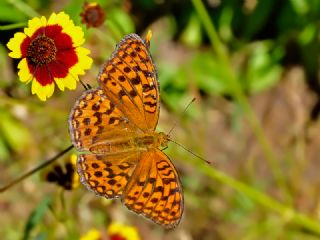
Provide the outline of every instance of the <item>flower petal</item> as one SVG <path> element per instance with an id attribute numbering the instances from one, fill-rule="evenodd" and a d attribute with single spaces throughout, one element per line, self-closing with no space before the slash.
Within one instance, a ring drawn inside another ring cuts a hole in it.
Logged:
<path id="1" fill-rule="evenodd" d="M 76 51 L 78 58 L 78 63 L 74 66 L 72 67 L 70 71 L 78 75 L 78 74 L 82 75 L 85 74 L 84 70 L 90 69 L 91 66 L 93 61 L 89 56 L 87 56 L 90 52 L 91 51 L 85 48 L 79 47 L 74 50 Z"/>
<path id="2" fill-rule="evenodd" d="M 59 50 L 73 50 L 73 44 L 72 39 L 68 34 L 64 33 L 61 32 L 60 34 L 56 34 L 53 38 L 55 42 L 56 47 L 59 53 Z"/>
<path id="3" fill-rule="evenodd" d="M 73 153 L 70 157 L 70 162 L 72 165 L 73 172 L 72 175 L 72 189 L 77 189 L 75 188 L 79 187 L 80 182 L 80 178 L 78 174 L 76 168 L 77 170 L 77 155 Z"/>
<path id="4" fill-rule="evenodd" d="M 53 25 L 57 23 L 56 19 L 57 15 L 54 11 L 50 16 L 47 22 L 48 25 Z M 58 14 L 60 14 L 59 12 Z"/>
<path id="5" fill-rule="evenodd" d="M 80 240 L 96 240 L 101 238 L 101 233 L 96 229 L 92 229 L 85 234 L 86 235 L 81 236 Z"/>
<path id="6" fill-rule="evenodd" d="M 83 71 L 90 68 L 92 63 L 92 59 L 86 55 L 90 53 L 90 51 L 84 48 L 80 47 L 79 47 L 75 49 L 75 50 L 77 54 L 78 62 L 73 66 L 69 68 L 69 72 L 67 76 L 63 78 L 60 77 L 56 78 L 56 77 L 54 79 L 57 84 L 57 85 L 62 92 L 66 88 L 70 89 L 72 90 L 76 88 L 76 82 L 79 81 L 78 75 L 82 75 L 86 72 Z M 56 76 L 62 72 L 63 71 L 58 71 L 58 73 L 54 73 L 55 76 Z M 68 51 L 67 51 L 65 59 L 67 58 L 68 54 L 72 54 Z M 50 69 L 58 69 L 58 65 L 56 65 L 56 67 Z M 62 66 L 66 66 L 67 63 Z"/>
<path id="7" fill-rule="evenodd" d="M 64 91 L 64 88 L 67 88 L 73 90 L 76 88 L 76 84 L 79 79 L 78 76 L 71 73 L 69 73 L 66 77 L 62 78 L 56 78 L 54 79 L 57 85 L 61 91 Z"/>
<path id="8" fill-rule="evenodd" d="M 62 31 L 62 27 L 56 24 L 54 25 L 49 25 L 44 28 L 45 35 L 50 38 L 55 40 L 56 36 L 60 35 Z"/>
<path id="9" fill-rule="evenodd" d="M 80 26 L 75 26 L 73 27 L 64 28 L 63 32 L 65 32 L 71 36 L 73 41 L 73 46 L 76 47 L 77 47 L 83 44 L 85 40 L 84 37 L 83 39 L 84 34 Z"/>
<path id="10" fill-rule="evenodd" d="M 32 80 L 33 76 L 29 69 L 28 64 L 26 58 L 24 58 L 19 62 L 18 67 L 19 71 L 18 74 L 20 81 L 24 82 L 28 82 L 28 81 Z"/>
<path id="11" fill-rule="evenodd" d="M 61 31 L 67 34 L 72 38 L 73 46 L 74 47 L 80 46 L 80 45 L 84 43 L 84 34 L 81 28 L 77 26 L 75 26 L 73 22 L 69 17 L 68 15 L 63 12 L 59 12 L 61 13 L 51 15 L 48 21 L 48 25 L 50 25 L 57 24 L 61 26 L 63 30 Z"/>
<path id="12" fill-rule="evenodd" d="M 45 86 L 49 84 L 53 83 L 53 80 L 54 82 L 53 76 L 49 68 L 45 65 L 41 66 L 38 66 L 35 71 L 33 75 L 34 75 L 35 79 L 43 86 Z"/>
<path id="13" fill-rule="evenodd" d="M 43 16 L 40 18 L 36 17 L 28 21 L 28 27 L 23 29 L 25 30 L 24 31 L 27 36 L 32 37 L 33 34 L 40 28 L 46 26 L 47 22 L 45 17 Z"/>
<path id="14" fill-rule="evenodd" d="M 68 69 L 73 66 L 79 62 L 79 58 L 77 54 L 76 53 L 75 49 L 71 49 L 73 50 L 68 50 L 64 51 L 64 50 L 57 52 L 56 59 L 56 61 L 60 63 Z"/>
<path id="15" fill-rule="evenodd" d="M 63 78 L 67 76 L 69 72 L 70 67 L 69 66 L 64 64 L 64 63 L 60 61 L 56 61 L 51 63 L 48 65 L 48 68 L 54 78 Z"/>
<path id="16" fill-rule="evenodd" d="M 45 85 L 47 86 L 42 86 L 35 78 L 32 82 L 32 94 L 36 94 L 39 98 L 40 100 L 45 101 L 46 101 L 47 98 L 51 97 L 54 91 L 54 83 Z"/>
<path id="17" fill-rule="evenodd" d="M 19 32 L 17 33 L 15 33 L 14 37 L 10 39 L 10 40 L 7 44 L 7 46 L 12 52 L 9 53 L 9 56 L 13 58 L 21 58 L 22 56 L 21 48 L 20 47 L 22 43 L 27 37 L 27 35 L 23 33 Z"/>
<path id="18" fill-rule="evenodd" d="M 114 222 L 110 224 L 108 228 L 108 234 L 112 239 L 112 236 L 120 236 L 125 239 L 130 240 L 140 240 L 140 238 L 137 230 L 135 227 L 118 223 L 116 222 Z"/>

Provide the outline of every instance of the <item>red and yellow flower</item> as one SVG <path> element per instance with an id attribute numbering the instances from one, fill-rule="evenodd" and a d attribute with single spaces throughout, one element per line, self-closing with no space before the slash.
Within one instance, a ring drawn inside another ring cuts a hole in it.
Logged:
<path id="1" fill-rule="evenodd" d="M 107 236 L 109 240 L 139 240 L 141 239 L 137 230 L 134 226 L 127 225 L 116 222 L 112 222 L 109 226 L 107 230 Z M 100 231 L 94 228 L 90 230 L 87 233 L 81 237 L 80 240 L 100 240 L 104 239 L 105 234 L 104 234 Z"/>
<path id="2" fill-rule="evenodd" d="M 32 94 L 36 94 L 40 99 L 44 101 L 52 95 L 54 91 L 55 83 L 62 92 L 65 88 L 72 89 L 76 89 L 76 82 L 79 80 L 78 75 L 83 75 L 87 69 L 91 68 L 92 60 L 88 55 L 91 51 L 81 46 L 84 42 L 83 32 L 81 28 L 75 25 L 68 15 L 63 12 L 57 13 L 53 13 L 48 20 L 45 17 L 29 19 L 28 27 L 24 29 L 24 33 L 20 32 L 15 34 L 13 38 L 8 42 L 7 47 L 11 50 L 9 57 L 21 59 L 18 65 L 19 70 L 18 75 L 21 81 L 27 83 L 32 82 Z"/>
<path id="3" fill-rule="evenodd" d="M 140 240 L 140 238 L 137 230 L 135 227 L 119 223 L 115 222 L 114 222 L 110 224 L 107 231 L 108 231 L 108 235 L 110 239 L 111 240 Z"/>
<path id="4" fill-rule="evenodd" d="M 94 2 L 91 3 L 85 2 L 83 6 L 83 9 L 81 13 L 80 14 L 82 21 L 82 23 L 86 24 L 87 28 L 94 27 L 98 27 L 102 25 L 104 23 L 105 19 L 105 15 L 104 11 L 100 5 L 98 3 Z"/>
<path id="5" fill-rule="evenodd" d="M 100 240 L 102 239 L 102 235 L 100 231 L 94 228 L 95 229 L 90 229 L 86 234 L 80 237 L 80 240 Z"/>

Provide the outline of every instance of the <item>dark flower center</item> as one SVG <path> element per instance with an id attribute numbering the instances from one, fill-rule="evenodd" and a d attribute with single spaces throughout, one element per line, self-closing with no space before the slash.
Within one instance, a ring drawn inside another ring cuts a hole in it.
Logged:
<path id="1" fill-rule="evenodd" d="M 38 65 L 44 65 L 49 63 L 53 60 L 55 59 L 57 50 L 54 40 L 44 35 L 41 35 L 32 41 L 29 46 L 27 55 L 29 59 L 33 62 Z"/>
<path id="2" fill-rule="evenodd" d="M 84 23 L 86 24 L 88 28 L 93 26 L 94 27 L 98 27 L 103 24 L 105 16 L 105 14 L 103 10 L 100 5 L 96 4 L 93 4 L 85 3 L 83 9 L 82 13 L 80 15 L 82 18 L 82 23 Z"/>
<path id="3" fill-rule="evenodd" d="M 97 23 L 98 22 L 100 18 L 99 14 L 96 9 L 91 9 L 87 12 L 87 16 L 86 17 L 88 22 L 93 24 L 93 25 Z"/>

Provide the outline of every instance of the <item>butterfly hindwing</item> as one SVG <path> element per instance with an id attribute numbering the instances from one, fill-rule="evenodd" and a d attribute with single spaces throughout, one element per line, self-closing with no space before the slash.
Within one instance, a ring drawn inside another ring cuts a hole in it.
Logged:
<path id="1" fill-rule="evenodd" d="M 175 227 L 179 222 L 181 218 L 183 210 L 183 195 L 181 186 L 178 175 L 173 165 L 168 157 L 164 153 L 157 149 L 141 153 L 141 158 L 130 181 L 126 187 L 122 199 L 125 205 L 131 210 L 143 215 L 157 223 L 169 228 Z"/>
<path id="2" fill-rule="evenodd" d="M 90 190 L 94 191 L 98 195 L 108 198 L 116 198 L 121 196 L 125 187 L 130 179 L 138 161 L 139 161 L 139 154 L 135 153 L 129 154 L 100 155 L 92 154 L 82 154 L 78 156 L 77 167 L 81 182 Z"/>

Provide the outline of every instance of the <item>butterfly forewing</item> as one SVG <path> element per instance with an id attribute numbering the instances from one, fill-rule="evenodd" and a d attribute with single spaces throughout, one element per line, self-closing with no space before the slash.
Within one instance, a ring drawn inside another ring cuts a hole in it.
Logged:
<path id="1" fill-rule="evenodd" d="M 87 150 L 94 144 L 111 139 L 119 137 L 126 136 L 135 131 L 135 126 L 131 124 L 119 109 L 106 97 L 101 89 L 91 90 L 85 91 L 76 103 L 70 114 L 69 123 L 69 128 L 70 134 L 73 144 L 77 149 L 82 151 Z"/>
<path id="2" fill-rule="evenodd" d="M 111 58 L 102 69 L 98 78 L 101 88 L 103 88 L 107 96 L 136 126 L 142 130 L 154 130 L 158 122 L 159 110 L 159 88 L 157 80 L 157 73 L 152 61 L 147 45 L 137 34 L 129 34 L 121 40 Z"/>

